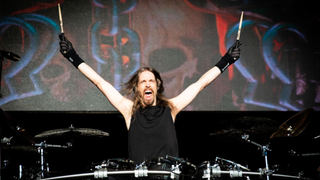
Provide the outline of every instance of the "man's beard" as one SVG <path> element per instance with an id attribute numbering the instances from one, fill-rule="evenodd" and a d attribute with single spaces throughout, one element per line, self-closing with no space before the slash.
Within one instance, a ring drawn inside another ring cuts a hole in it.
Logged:
<path id="1" fill-rule="evenodd" d="M 148 106 L 152 106 L 154 102 L 154 97 L 150 100 L 145 100 L 143 97 L 143 104 L 147 107 Z"/>

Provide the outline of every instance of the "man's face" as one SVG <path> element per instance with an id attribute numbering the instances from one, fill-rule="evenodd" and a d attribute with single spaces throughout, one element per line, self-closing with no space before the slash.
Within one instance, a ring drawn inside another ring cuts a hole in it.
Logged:
<path id="1" fill-rule="evenodd" d="M 141 73 L 139 77 L 138 88 L 139 93 L 141 96 L 143 100 L 143 102 L 142 102 L 144 106 L 152 106 L 156 105 L 157 86 L 156 80 L 154 75 L 152 72 L 148 71 L 145 71 Z"/>

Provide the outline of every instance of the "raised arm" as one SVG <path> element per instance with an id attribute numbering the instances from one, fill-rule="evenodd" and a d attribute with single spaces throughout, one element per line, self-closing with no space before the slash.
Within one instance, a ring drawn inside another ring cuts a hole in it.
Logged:
<path id="1" fill-rule="evenodd" d="M 209 70 L 203 75 L 202 75 L 198 81 L 192 84 L 183 91 L 182 93 L 175 97 L 169 100 L 174 104 L 175 110 L 172 112 L 174 119 L 177 114 L 178 113 L 189 104 L 191 103 L 193 99 L 197 96 L 200 91 L 202 90 L 214 80 L 223 72 L 227 69 L 228 65 L 229 66 L 237 60 L 239 59 L 240 55 L 240 51 L 239 47 L 242 43 L 238 41 L 232 45 L 228 50 L 228 51 L 214 67 Z"/>
<path id="2" fill-rule="evenodd" d="M 132 105 L 133 105 L 132 101 L 126 98 L 119 93 L 110 83 L 106 81 L 99 75 L 89 66 L 87 64 L 83 62 L 78 67 L 78 68 L 82 74 L 86 76 L 92 83 L 96 85 L 99 89 L 107 98 L 112 105 L 124 116 L 126 120 L 130 118 L 131 117 L 131 113 Z"/>
<path id="3" fill-rule="evenodd" d="M 126 121 L 127 126 L 127 128 L 129 124 L 128 124 L 131 117 L 132 101 L 126 98 L 119 93 L 110 83 L 106 81 L 81 59 L 72 46 L 71 42 L 66 38 L 59 35 L 60 41 L 60 51 L 64 57 L 70 61 L 78 70 L 94 84 L 98 87 L 101 92 L 106 96 L 109 101 L 124 117 Z"/>

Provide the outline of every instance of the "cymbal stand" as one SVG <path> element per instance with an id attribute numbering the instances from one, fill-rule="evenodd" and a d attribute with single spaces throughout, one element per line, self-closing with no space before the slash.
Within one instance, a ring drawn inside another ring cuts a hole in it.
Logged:
<path id="1" fill-rule="evenodd" d="M 66 145 L 68 146 L 59 145 L 47 144 L 46 141 L 43 141 L 38 144 L 34 144 L 34 146 L 38 147 L 38 151 L 40 154 L 41 159 L 40 157 L 41 174 L 41 177 L 44 178 L 44 173 L 45 171 L 49 171 L 49 166 L 47 162 L 46 165 L 47 170 L 45 170 L 44 163 L 45 165 L 44 154 L 44 148 L 50 147 L 61 148 L 68 148 L 72 146 L 72 144 L 70 143 Z"/>
<path id="2" fill-rule="evenodd" d="M 273 150 L 269 149 L 268 145 L 266 146 L 264 146 L 250 140 L 249 139 L 249 135 L 245 134 L 243 136 L 242 134 L 242 139 L 244 139 L 244 140 L 257 146 L 260 147 L 261 151 L 262 149 L 262 156 L 266 157 L 265 158 L 265 163 L 266 167 L 264 171 L 264 175 L 265 173 L 267 177 L 267 180 L 269 180 L 269 174 L 270 176 L 273 172 L 273 171 L 269 169 L 268 162 L 267 151 L 271 151 Z"/>

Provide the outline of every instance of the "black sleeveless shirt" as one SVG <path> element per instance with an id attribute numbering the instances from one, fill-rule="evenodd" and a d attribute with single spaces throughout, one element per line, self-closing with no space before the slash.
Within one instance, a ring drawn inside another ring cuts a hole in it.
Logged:
<path id="1" fill-rule="evenodd" d="M 175 157 L 179 157 L 178 143 L 176 135 L 175 127 L 173 121 L 171 113 L 170 108 L 166 107 L 154 106 L 138 110 L 137 111 L 134 118 L 131 123 L 128 134 L 128 142 L 129 158 L 135 162 L 135 164 L 140 164 L 145 160 L 149 160 L 168 155 Z"/>

